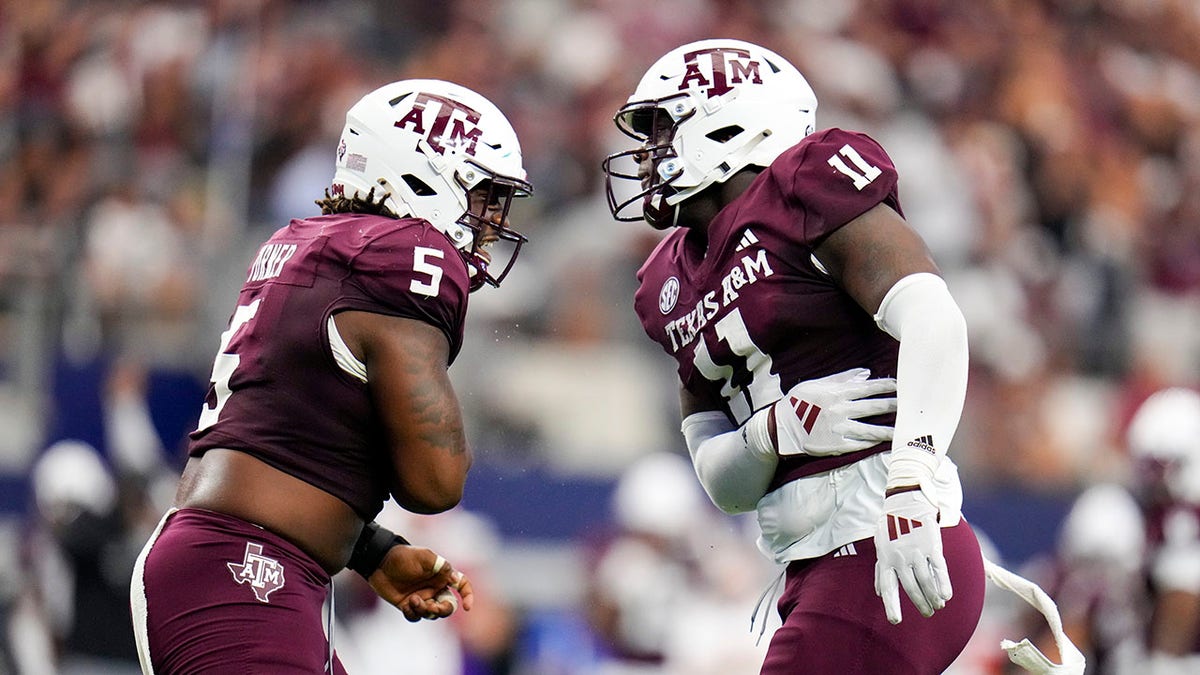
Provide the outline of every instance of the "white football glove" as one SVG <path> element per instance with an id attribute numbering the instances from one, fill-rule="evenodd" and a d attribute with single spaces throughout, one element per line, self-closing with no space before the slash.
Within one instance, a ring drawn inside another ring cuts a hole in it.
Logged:
<path id="1" fill-rule="evenodd" d="M 885 498 L 883 513 L 874 537 L 877 554 L 875 570 L 875 592 L 882 600 L 889 623 L 896 624 L 902 620 L 899 590 L 901 586 L 923 616 L 928 617 L 943 607 L 952 596 L 952 588 L 944 555 L 937 508 L 919 488 L 896 492 Z"/>
<path id="2" fill-rule="evenodd" d="M 858 422 L 857 418 L 896 412 L 897 398 L 865 398 L 897 391 L 894 378 L 869 379 L 870 371 L 864 368 L 855 368 L 822 378 L 798 383 L 779 400 L 756 415 L 774 414 L 776 433 L 769 440 L 778 456 L 800 455 L 819 456 L 839 455 L 865 449 L 893 438 L 894 428 Z"/>

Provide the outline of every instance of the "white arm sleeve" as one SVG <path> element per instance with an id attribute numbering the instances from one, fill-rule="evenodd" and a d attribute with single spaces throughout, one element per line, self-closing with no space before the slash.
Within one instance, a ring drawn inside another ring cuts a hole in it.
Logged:
<path id="1" fill-rule="evenodd" d="M 773 453 L 769 455 L 750 451 L 740 429 L 732 425 L 724 414 L 716 411 L 707 411 L 690 415 L 683 420 L 681 428 L 699 480 L 712 502 L 725 513 L 736 514 L 754 510 L 759 500 L 763 497 L 774 474 L 778 459 Z"/>
<path id="2" fill-rule="evenodd" d="M 940 460 L 944 456 L 956 430 L 964 404 L 967 382 L 968 358 L 967 332 L 965 320 L 942 278 L 932 273 L 917 273 L 902 278 L 888 291 L 874 318 L 879 327 L 900 341 L 896 381 L 898 402 L 893 443 L 893 458 L 888 481 L 889 486 L 918 485 L 927 488 Z"/>

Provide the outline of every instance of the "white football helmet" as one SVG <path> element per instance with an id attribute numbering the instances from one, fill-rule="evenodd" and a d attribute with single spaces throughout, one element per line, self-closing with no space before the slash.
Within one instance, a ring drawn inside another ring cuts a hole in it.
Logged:
<path id="1" fill-rule="evenodd" d="M 1058 541 L 1058 552 L 1066 561 L 1075 562 L 1091 561 L 1107 563 L 1129 572 L 1137 568 L 1143 558 L 1145 542 L 1145 522 L 1135 499 L 1126 489 L 1116 484 L 1100 483 L 1085 490 L 1074 502 L 1060 529 Z"/>
<path id="2" fill-rule="evenodd" d="M 816 96 L 802 74 L 781 56 L 758 45 L 734 39 L 709 39 L 685 44 L 662 56 L 645 74 L 626 104 L 617 113 L 614 121 L 620 130 L 640 143 L 640 147 L 611 155 L 603 163 L 610 209 L 617 220 L 632 221 L 643 219 L 659 229 L 674 224 L 676 205 L 711 185 L 723 182 L 748 165 L 765 167 L 815 129 Z M 642 190 L 627 198 L 616 196 L 613 179 L 639 181 Z M 641 203 L 641 212 L 631 212 L 629 207 Z M 618 160 L 624 160 L 624 167 L 613 167 Z"/>
<path id="3" fill-rule="evenodd" d="M 628 531 L 658 536 L 664 539 L 680 541 L 699 524 L 701 515 L 705 513 L 706 503 L 691 463 L 680 455 L 661 451 L 651 453 L 640 458 L 623 473 L 613 495 L 613 509 L 616 522 Z"/>
<path id="4" fill-rule="evenodd" d="M 1155 392 L 1139 407 L 1130 424 L 1127 435 L 1128 450 L 1143 472 L 1143 477 L 1160 482 L 1172 498 L 1200 505 L 1200 393 L 1187 388 L 1172 387 Z"/>
<path id="5" fill-rule="evenodd" d="M 416 79 L 392 82 L 364 96 L 349 110 L 338 148 L 331 192 L 337 196 L 366 198 L 371 188 L 397 216 L 422 218 L 450 237 L 472 273 L 471 291 L 486 283 L 496 287 L 510 270 L 526 237 L 508 227 L 507 216 L 512 198 L 529 196 L 533 187 L 527 182 L 518 137 L 504 114 L 486 98 L 460 85 L 438 80 Z M 513 245 L 507 264 L 498 275 L 489 273 L 493 252 L 483 249 L 498 239 Z M 467 192 L 480 186 L 489 188 L 488 206 L 471 213 Z M 495 213 L 500 213 L 499 226 L 495 221 Z"/>

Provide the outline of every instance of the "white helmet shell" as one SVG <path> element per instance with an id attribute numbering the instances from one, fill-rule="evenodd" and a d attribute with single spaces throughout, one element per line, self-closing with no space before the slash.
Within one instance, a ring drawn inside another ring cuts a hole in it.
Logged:
<path id="1" fill-rule="evenodd" d="M 422 218 L 447 235 L 461 251 L 473 247 L 474 235 L 464 216 L 468 209 L 468 191 L 488 179 L 503 179 L 518 186 L 514 196 L 525 196 L 530 192 L 517 135 L 505 115 L 486 98 L 460 85 L 440 80 L 414 79 L 390 83 L 365 95 L 349 111 L 338 147 L 332 191 L 335 196 L 366 198 L 371 188 L 396 215 Z"/>
<path id="2" fill-rule="evenodd" d="M 1088 488 L 1077 498 L 1064 521 L 1059 534 L 1058 548 L 1061 556 L 1070 561 L 1088 560 L 1107 563 L 1131 571 L 1141 563 L 1145 544 L 1145 524 L 1136 500 L 1128 491 L 1118 485 L 1103 483 Z"/>
<path id="3" fill-rule="evenodd" d="M 1155 392 L 1139 407 L 1130 424 L 1127 435 L 1127 442 L 1130 453 L 1135 459 L 1156 462 L 1166 467 L 1166 487 L 1174 498 L 1200 505 L 1200 393 L 1183 387 L 1172 387 Z"/>
<path id="4" fill-rule="evenodd" d="M 768 167 L 779 155 L 815 130 L 816 96 L 804 77 L 792 64 L 771 50 L 745 41 L 730 39 L 708 39 L 686 44 L 667 53 L 651 66 L 615 119 L 618 127 L 653 152 L 655 146 L 669 141 L 671 152 L 655 163 L 654 180 L 661 190 L 670 184 L 672 191 L 664 196 L 667 204 L 675 205 L 711 185 L 723 182 L 747 166 Z M 669 116 L 673 127 L 669 140 L 652 138 L 656 133 L 649 113 Z M 614 214 L 645 194 L 614 205 Z M 606 173 L 617 178 L 607 166 L 613 159 L 629 153 L 617 153 L 606 162 Z"/>
<path id="5" fill-rule="evenodd" d="M 105 516 L 115 507 L 117 498 L 117 488 L 115 480 L 96 449 L 88 443 L 75 440 L 61 440 L 48 447 L 35 464 L 32 471 L 32 486 L 38 508 L 50 520 L 62 519 L 68 512 L 86 511 L 97 516 Z"/>
<path id="6" fill-rule="evenodd" d="M 704 511 L 705 502 L 690 462 L 681 456 L 666 452 L 654 452 L 639 458 L 620 478 L 613 497 L 614 519 L 626 530 L 654 535 L 673 540 L 684 538 Z"/>

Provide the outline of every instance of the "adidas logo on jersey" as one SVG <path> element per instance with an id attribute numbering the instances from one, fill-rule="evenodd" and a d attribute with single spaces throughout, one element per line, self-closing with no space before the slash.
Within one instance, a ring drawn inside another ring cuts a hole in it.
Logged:
<path id="1" fill-rule="evenodd" d="M 905 445 L 923 450 L 932 454 L 937 454 L 933 442 L 932 435 L 925 435 L 910 441 Z"/>
<path id="2" fill-rule="evenodd" d="M 759 240 L 750 229 L 746 229 L 735 250 L 736 251 L 741 251 L 752 245 L 757 244 Z"/>
<path id="3" fill-rule="evenodd" d="M 849 543 L 839 548 L 833 555 L 833 557 L 853 556 L 857 554 L 857 550 L 853 543 Z"/>

